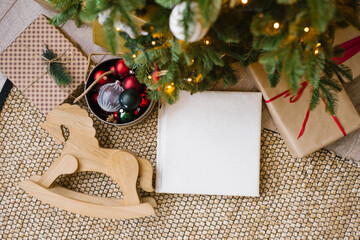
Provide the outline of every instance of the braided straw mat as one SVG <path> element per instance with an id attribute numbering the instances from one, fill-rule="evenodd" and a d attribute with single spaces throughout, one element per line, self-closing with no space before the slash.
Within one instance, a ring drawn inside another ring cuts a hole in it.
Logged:
<path id="1" fill-rule="evenodd" d="M 265 129 L 262 132 L 260 198 L 241 197 L 170 194 L 151 194 L 157 200 L 156 216 L 127 220 L 108 220 L 77 215 L 48 205 L 30 196 L 18 187 L 19 182 L 36 174 L 42 174 L 59 155 L 63 146 L 57 144 L 39 125 L 46 117 L 14 86 L 0 114 L 0 176 L 1 198 L 0 213 L 0 238 L 21 239 L 188 239 L 346 239 L 360 239 L 360 169 L 356 163 L 337 156 L 325 150 L 321 150 L 306 158 L 296 159 L 289 154 L 279 134 Z M 155 110 L 143 123 L 124 129 L 101 123 L 92 116 L 97 133 L 97 137 L 102 147 L 127 149 L 149 159 L 155 168 L 156 153 L 157 111 Z M 63 177 L 59 180 L 60 184 L 77 191 L 105 197 L 121 198 L 121 192 L 117 185 L 107 176 L 97 173 L 88 172 Z M 79 104 L 86 108 L 84 98 Z M 147 196 L 142 191 L 141 196 Z"/>

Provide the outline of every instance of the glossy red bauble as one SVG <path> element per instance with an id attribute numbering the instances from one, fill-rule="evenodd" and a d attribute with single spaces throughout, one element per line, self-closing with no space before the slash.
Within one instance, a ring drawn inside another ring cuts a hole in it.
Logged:
<path id="1" fill-rule="evenodd" d="M 115 69 L 117 74 L 118 74 L 122 77 L 129 75 L 129 73 L 130 69 L 127 67 L 123 59 L 121 59 L 117 61 L 115 65 Z"/>
<path id="2" fill-rule="evenodd" d="M 123 81 L 122 84 L 124 88 L 125 89 L 129 89 L 134 88 L 136 91 L 141 92 L 141 91 L 143 87 L 142 85 L 134 75 L 126 77 Z"/>
<path id="3" fill-rule="evenodd" d="M 108 76 L 103 76 L 98 82 L 98 84 L 102 85 L 108 82 L 109 79 Z M 103 73 L 106 73 L 104 72 L 106 71 L 100 70 L 96 72 L 94 76 L 94 80 L 98 79 Z"/>
<path id="4" fill-rule="evenodd" d="M 141 99 L 141 102 L 139 104 L 140 107 L 145 107 L 149 105 L 150 101 L 145 93 L 144 93 L 140 95 Z"/>
<path id="5" fill-rule="evenodd" d="M 95 93 L 93 96 L 93 100 L 96 102 L 97 102 L 98 94 L 99 93 Z"/>

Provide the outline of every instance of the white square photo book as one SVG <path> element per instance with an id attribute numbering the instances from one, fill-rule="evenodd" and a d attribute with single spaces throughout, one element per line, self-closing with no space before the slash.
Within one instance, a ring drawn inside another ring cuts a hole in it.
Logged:
<path id="1" fill-rule="evenodd" d="M 262 94 L 255 92 L 230 92 L 208 91 L 191 95 L 187 92 L 181 92 L 179 101 L 173 105 L 165 104 L 159 109 L 158 129 L 156 193 L 172 193 L 195 194 L 250 196 L 259 196 L 260 145 L 261 129 L 261 108 Z"/>

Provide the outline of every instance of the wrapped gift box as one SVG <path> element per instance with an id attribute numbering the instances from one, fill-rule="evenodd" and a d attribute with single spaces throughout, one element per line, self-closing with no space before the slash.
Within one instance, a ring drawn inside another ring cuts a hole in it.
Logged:
<path id="1" fill-rule="evenodd" d="M 309 114 L 302 136 L 298 138 L 304 123 L 309 106 L 311 95 L 311 91 L 310 87 L 306 87 L 297 101 L 289 103 L 290 96 L 286 97 L 283 96 L 266 104 L 269 110 L 275 123 L 279 130 L 288 148 L 293 155 L 299 157 L 303 157 L 343 137 L 341 126 L 347 135 L 360 127 L 360 117 L 344 89 L 338 93 L 338 102 L 336 115 L 336 119 L 326 111 L 325 106 L 322 102 Z M 265 100 L 271 99 L 289 89 L 287 82 L 282 78 L 276 88 L 271 88 L 268 81 L 266 72 L 259 63 L 253 63 L 247 69 L 249 74 L 259 89 L 263 94 Z M 341 127 L 335 122 L 338 121 Z"/>
<path id="2" fill-rule="evenodd" d="M 42 14 L 0 55 L 0 70 L 39 108 L 42 113 L 46 114 L 55 106 L 63 102 L 78 85 L 83 82 L 86 74 L 88 61 L 87 57 L 75 43 L 59 29 L 53 26 L 48 24 L 49 19 Z M 47 65 L 43 60 L 41 56 L 42 51 L 45 47 L 45 43 L 58 57 L 66 51 L 66 53 L 58 60 L 62 62 L 68 62 L 64 66 L 70 74 L 73 82 L 68 86 L 60 88 L 49 74 L 44 74 L 47 70 Z"/>

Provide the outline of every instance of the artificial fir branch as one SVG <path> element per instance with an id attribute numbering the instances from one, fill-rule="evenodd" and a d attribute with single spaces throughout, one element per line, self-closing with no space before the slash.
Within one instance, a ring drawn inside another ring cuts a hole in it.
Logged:
<path id="1" fill-rule="evenodd" d="M 79 17 L 80 14 L 82 9 L 83 1 L 84 0 L 48 0 L 57 10 L 62 11 L 50 20 L 50 23 L 56 26 L 60 26 L 69 20 L 74 18 L 76 20 L 77 26 L 80 26 L 82 22 Z"/>
<path id="2" fill-rule="evenodd" d="M 341 80 L 353 80 L 350 69 L 340 64 L 338 65 L 332 62 L 333 57 L 341 56 L 344 50 L 332 45 L 336 29 L 352 25 L 360 30 L 356 0 L 339 1 L 335 0 L 305 0 L 301 1 L 285 0 L 250 0 L 247 5 L 237 4 L 231 8 L 227 1 L 213 0 L 187 0 L 183 18 L 186 40 L 189 39 L 190 25 L 195 17 L 191 8 L 192 2 L 198 2 L 199 12 L 205 28 L 208 24 L 210 28 L 205 38 L 211 44 L 205 44 L 203 39 L 194 43 L 180 41 L 174 37 L 169 28 L 169 18 L 171 11 L 182 0 L 157 0 L 153 1 L 137 0 L 87 0 L 84 8 L 72 11 L 66 9 L 83 1 L 77 0 L 49 0 L 64 12 L 63 16 L 56 21 L 60 22 L 72 16 L 81 20 L 94 20 L 100 12 L 107 10 L 112 13 L 105 23 L 105 35 L 113 52 L 122 47 L 129 49 L 131 53 L 124 55 L 125 63 L 135 69 L 140 81 L 148 85 L 153 91 L 148 95 L 155 100 L 163 99 L 171 103 L 177 100 L 179 90 L 183 89 L 193 93 L 208 89 L 220 79 L 224 79 L 224 85 L 236 83 L 236 78 L 230 66 L 235 60 L 244 67 L 253 62 L 259 61 L 265 68 L 271 86 L 275 87 L 281 76 L 287 80 L 294 94 L 299 90 L 301 82 L 307 81 L 313 89 L 311 104 L 312 111 L 322 97 L 326 103 L 327 107 L 331 113 L 335 112 L 337 84 L 335 77 Z M 147 36 L 136 36 L 133 40 L 124 33 L 118 33 L 126 41 L 125 46 L 119 46 L 113 24 L 119 20 L 127 24 L 136 33 L 139 29 L 135 26 L 133 16 L 137 14 L 145 18 L 147 22 L 141 27 L 148 32 Z M 156 70 L 154 66 L 155 62 L 158 69 L 167 71 L 157 82 L 151 76 Z M 156 44 L 152 45 L 153 40 Z M 131 57 L 135 54 L 136 58 Z M 171 91 L 166 90 L 175 88 Z"/>

